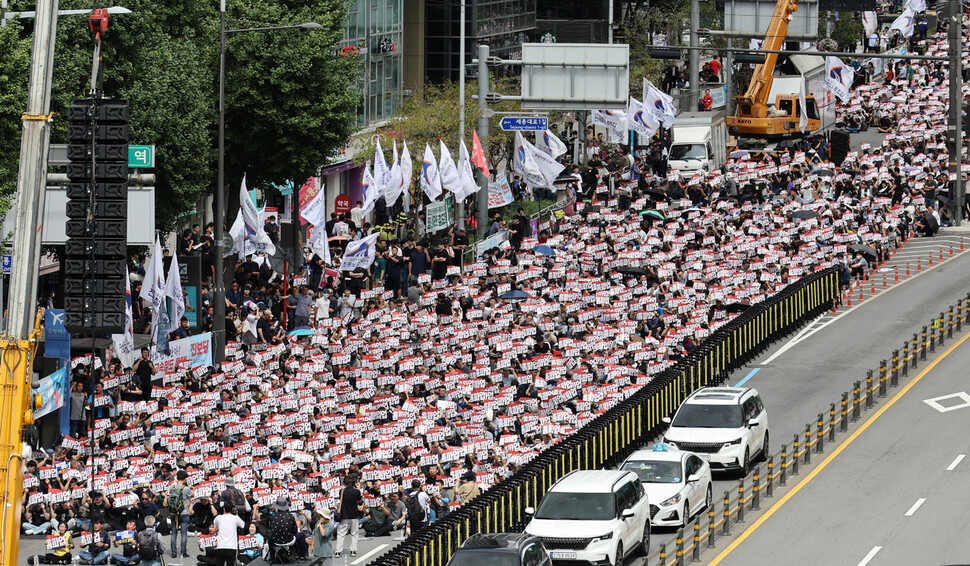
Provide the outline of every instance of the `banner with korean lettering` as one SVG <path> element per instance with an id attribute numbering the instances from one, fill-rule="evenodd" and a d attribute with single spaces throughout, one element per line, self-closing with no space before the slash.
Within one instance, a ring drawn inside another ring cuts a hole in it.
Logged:
<path id="1" fill-rule="evenodd" d="M 40 380 L 37 393 L 41 396 L 43 403 L 42 408 L 35 412 L 35 418 L 39 418 L 48 414 L 64 406 L 65 400 L 69 394 L 68 391 L 69 374 L 66 366 L 46 377 Z"/>
<path id="2" fill-rule="evenodd" d="M 426 212 L 426 219 L 427 223 L 426 228 L 428 233 L 430 233 L 446 229 L 454 223 L 453 206 L 454 208 L 453 199 L 447 197 L 445 200 L 432 203 L 428 205 Z"/>
<path id="3" fill-rule="evenodd" d="M 493 181 L 490 181 L 488 185 L 488 208 L 490 209 L 502 207 L 512 203 L 514 200 L 514 196 L 509 184 L 507 177 L 504 176 Z"/>
<path id="4" fill-rule="evenodd" d="M 153 346 L 150 357 L 158 372 L 154 379 L 161 379 L 165 373 L 171 373 L 176 371 L 185 363 L 190 368 L 201 366 L 212 366 L 211 333 L 205 333 L 183 339 L 170 341 L 171 355 L 160 354 Z"/>

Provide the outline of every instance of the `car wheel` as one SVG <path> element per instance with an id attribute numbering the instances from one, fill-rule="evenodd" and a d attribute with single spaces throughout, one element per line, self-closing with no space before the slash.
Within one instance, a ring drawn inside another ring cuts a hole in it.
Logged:
<path id="1" fill-rule="evenodd" d="M 643 537 L 640 544 L 638 549 L 641 556 L 645 557 L 649 555 L 650 549 L 650 539 L 651 531 L 650 522 L 648 518 L 645 522 L 643 532 Z"/>
<path id="2" fill-rule="evenodd" d="M 761 461 L 767 462 L 770 455 L 769 442 L 769 434 L 766 430 L 764 437 L 761 450 Z"/>
<path id="3" fill-rule="evenodd" d="M 743 459 L 740 470 L 741 476 L 743 478 L 747 477 L 750 471 L 750 448 L 746 446 Z"/>
<path id="4" fill-rule="evenodd" d="M 710 483 L 707 488 L 704 510 L 710 510 L 713 502 L 712 487 Z"/>
<path id="5" fill-rule="evenodd" d="M 622 566 L 624 561 L 623 552 L 623 545 L 622 541 L 618 543 L 616 550 L 616 554 L 615 559 L 612 566 Z"/>

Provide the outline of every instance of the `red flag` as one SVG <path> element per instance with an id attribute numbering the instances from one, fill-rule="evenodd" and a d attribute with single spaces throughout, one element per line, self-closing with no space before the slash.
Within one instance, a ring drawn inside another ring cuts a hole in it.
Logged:
<path id="1" fill-rule="evenodd" d="M 478 136 L 477 131 L 473 131 L 473 146 L 471 158 L 471 163 L 479 169 L 486 178 L 490 178 L 490 174 L 481 142 Z"/>

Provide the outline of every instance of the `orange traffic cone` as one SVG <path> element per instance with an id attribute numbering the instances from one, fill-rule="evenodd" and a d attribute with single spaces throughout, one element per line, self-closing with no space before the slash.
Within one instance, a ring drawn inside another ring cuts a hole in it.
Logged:
<path id="1" fill-rule="evenodd" d="M 894 274 L 895 276 L 894 283 L 899 283 L 898 268 L 898 266 L 895 266 L 894 269 Z"/>

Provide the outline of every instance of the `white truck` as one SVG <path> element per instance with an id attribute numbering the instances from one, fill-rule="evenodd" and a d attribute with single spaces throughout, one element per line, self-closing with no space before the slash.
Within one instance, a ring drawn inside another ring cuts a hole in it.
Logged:
<path id="1" fill-rule="evenodd" d="M 668 168 L 682 172 L 713 171 L 726 164 L 728 135 L 724 111 L 709 112 L 687 112 L 677 116 L 671 131 L 671 144 L 668 157 Z"/>

